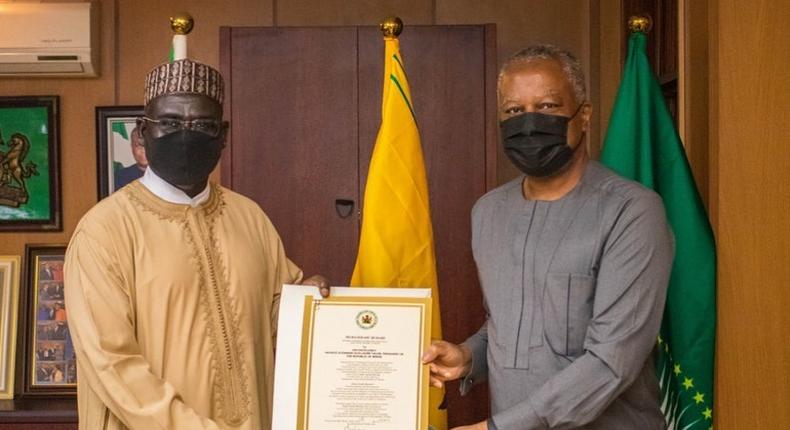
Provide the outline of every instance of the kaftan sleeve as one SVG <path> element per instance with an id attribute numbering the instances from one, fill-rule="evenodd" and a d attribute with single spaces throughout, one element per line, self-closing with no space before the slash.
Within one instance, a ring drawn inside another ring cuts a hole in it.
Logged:
<path id="1" fill-rule="evenodd" d="M 468 347 L 471 353 L 471 366 L 468 374 L 462 378 L 459 386 L 461 395 L 465 395 L 476 385 L 487 380 L 488 376 L 487 350 L 488 344 L 488 319 L 490 316 L 490 312 L 487 302 L 483 303 L 485 309 L 486 319 L 483 324 L 477 332 L 464 341 L 464 345 Z M 483 218 L 490 215 L 485 213 L 484 205 L 481 200 L 473 207 L 471 221 L 472 228 L 471 233 L 471 243 L 473 251 L 473 256 L 476 262 L 477 262 L 481 231 Z M 478 278 L 482 279 L 479 273 Z"/>
<path id="2" fill-rule="evenodd" d="M 465 395 L 476 385 L 487 380 L 488 376 L 487 349 L 488 343 L 487 320 L 476 333 L 468 338 L 464 343 L 469 349 L 471 353 L 471 366 L 468 374 L 461 379 L 460 388 L 461 395 Z"/>
<path id="3" fill-rule="evenodd" d="M 665 212 L 659 197 L 651 192 L 629 203 L 618 216 L 616 224 L 606 239 L 597 277 L 592 318 L 588 326 L 584 342 L 584 353 L 565 369 L 550 378 L 528 398 L 510 408 L 495 414 L 492 418 L 498 430 L 570 429 L 581 427 L 595 420 L 611 402 L 634 382 L 644 366 L 656 342 L 663 311 L 670 272 L 674 254 L 674 242 L 665 217 Z"/>
<path id="4" fill-rule="evenodd" d="M 131 430 L 179 429 L 190 430 L 220 428 L 211 420 L 199 415 L 184 402 L 171 384 L 153 374 L 149 364 L 142 355 L 136 339 L 129 285 L 124 276 L 116 254 L 106 234 L 90 234 L 78 228 L 71 241 L 66 255 L 65 272 L 65 298 L 71 335 L 80 367 L 80 383 L 87 381 L 88 386 L 115 417 Z"/>
<path id="5" fill-rule="evenodd" d="M 276 346 L 276 337 L 278 324 L 280 296 L 283 284 L 296 284 L 301 283 L 303 276 L 302 270 L 292 261 L 286 255 L 284 246 L 280 237 L 270 220 L 266 216 L 265 219 L 263 236 L 266 241 L 265 246 L 272 257 L 274 270 L 274 291 L 271 310 L 272 344 Z"/>

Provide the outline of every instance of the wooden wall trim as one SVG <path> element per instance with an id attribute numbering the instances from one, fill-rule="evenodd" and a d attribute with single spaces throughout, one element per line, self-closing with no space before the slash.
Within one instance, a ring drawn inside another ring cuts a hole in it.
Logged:
<path id="1" fill-rule="evenodd" d="M 600 0 L 598 9 L 599 17 L 598 27 L 599 47 L 598 80 L 597 84 L 598 100 L 593 113 L 594 118 L 593 122 L 600 131 L 600 137 L 598 145 L 598 153 L 602 149 L 605 136 L 608 126 L 609 117 L 612 110 L 622 74 L 622 65 L 621 61 L 623 41 L 626 35 L 622 29 L 626 25 L 621 22 L 622 10 L 621 0 Z"/>
<path id="2" fill-rule="evenodd" d="M 485 114 L 486 118 L 485 145 L 485 151 L 486 177 L 485 179 L 486 191 L 494 189 L 498 183 L 497 163 L 498 145 L 499 145 L 498 134 L 497 101 L 497 90 L 496 85 L 498 69 L 497 51 L 496 28 L 496 24 L 487 24 L 485 27 L 485 74 L 488 82 L 485 89 Z"/>
<path id="3" fill-rule="evenodd" d="M 716 194 L 715 208 L 718 255 L 716 375 L 714 416 L 716 429 L 723 430 L 790 428 L 790 385 L 787 381 L 790 367 L 790 344 L 785 341 L 790 323 L 790 264 L 790 248 L 786 245 L 790 237 L 790 195 L 787 185 L 790 180 L 790 141 L 785 125 L 788 117 L 787 96 L 790 92 L 790 75 L 786 61 L 790 54 L 790 38 L 785 27 L 790 18 L 787 2 L 764 0 L 741 2 L 730 0 L 710 0 L 709 12 L 711 103 L 711 136 L 715 153 L 711 166 L 715 172 Z"/>
<path id="4" fill-rule="evenodd" d="M 225 91 L 223 107 L 223 116 L 228 122 L 232 116 L 232 68 L 231 64 L 232 54 L 232 27 L 221 27 L 220 30 L 219 68 L 225 80 Z M 226 141 L 226 145 L 223 151 L 220 166 L 221 183 L 230 188 L 233 188 L 233 159 L 232 128 L 229 127 Z"/>

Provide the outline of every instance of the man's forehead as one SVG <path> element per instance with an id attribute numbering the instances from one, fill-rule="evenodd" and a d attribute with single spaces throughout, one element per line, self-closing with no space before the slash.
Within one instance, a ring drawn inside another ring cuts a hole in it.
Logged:
<path id="1" fill-rule="evenodd" d="M 197 114 L 212 116 L 217 116 L 221 114 L 221 106 L 213 98 L 198 94 L 167 94 L 156 98 L 150 101 L 146 108 L 146 112 L 155 112 L 161 115 L 188 116 L 193 116 Z"/>
<path id="2" fill-rule="evenodd" d="M 502 91 L 507 93 L 507 90 L 529 91 L 535 95 L 546 96 L 550 95 L 561 96 L 568 92 L 572 95 L 573 88 L 561 66 L 557 61 L 550 59 L 537 59 L 539 60 L 526 61 L 515 64 L 507 69 L 502 77 Z"/>

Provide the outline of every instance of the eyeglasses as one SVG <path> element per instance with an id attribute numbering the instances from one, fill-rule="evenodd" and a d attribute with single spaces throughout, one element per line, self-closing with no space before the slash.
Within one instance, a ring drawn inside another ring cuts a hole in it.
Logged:
<path id="1" fill-rule="evenodd" d="M 185 129 L 189 129 L 215 137 L 218 135 L 221 129 L 221 122 L 213 119 L 205 119 L 183 120 L 172 118 L 155 119 L 143 116 L 139 118 L 155 125 L 163 132 L 167 134 L 179 131 Z"/>

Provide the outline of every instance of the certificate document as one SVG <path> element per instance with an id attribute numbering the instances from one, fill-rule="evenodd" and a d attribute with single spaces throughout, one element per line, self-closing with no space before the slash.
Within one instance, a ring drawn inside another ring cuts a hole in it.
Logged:
<path id="1" fill-rule="evenodd" d="M 299 357 L 290 357 L 298 361 L 298 390 L 294 428 L 298 430 L 424 430 L 428 424 L 428 368 L 421 363 L 421 356 L 430 343 L 431 297 L 406 297 L 390 294 L 389 289 L 343 288 L 334 290 L 329 299 L 316 299 L 314 295 L 303 295 Z M 354 290 L 356 297 L 336 295 L 335 290 Z M 278 372 L 275 385 L 275 416 L 277 416 L 278 392 Z M 284 359 L 278 349 L 277 366 Z M 280 309 L 280 325 L 283 321 L 283 309 Z M 280 428 L 275 417 L 275 429 Z M 290 384 L 295 385 L 297 381 L 291 380 Z"/>

